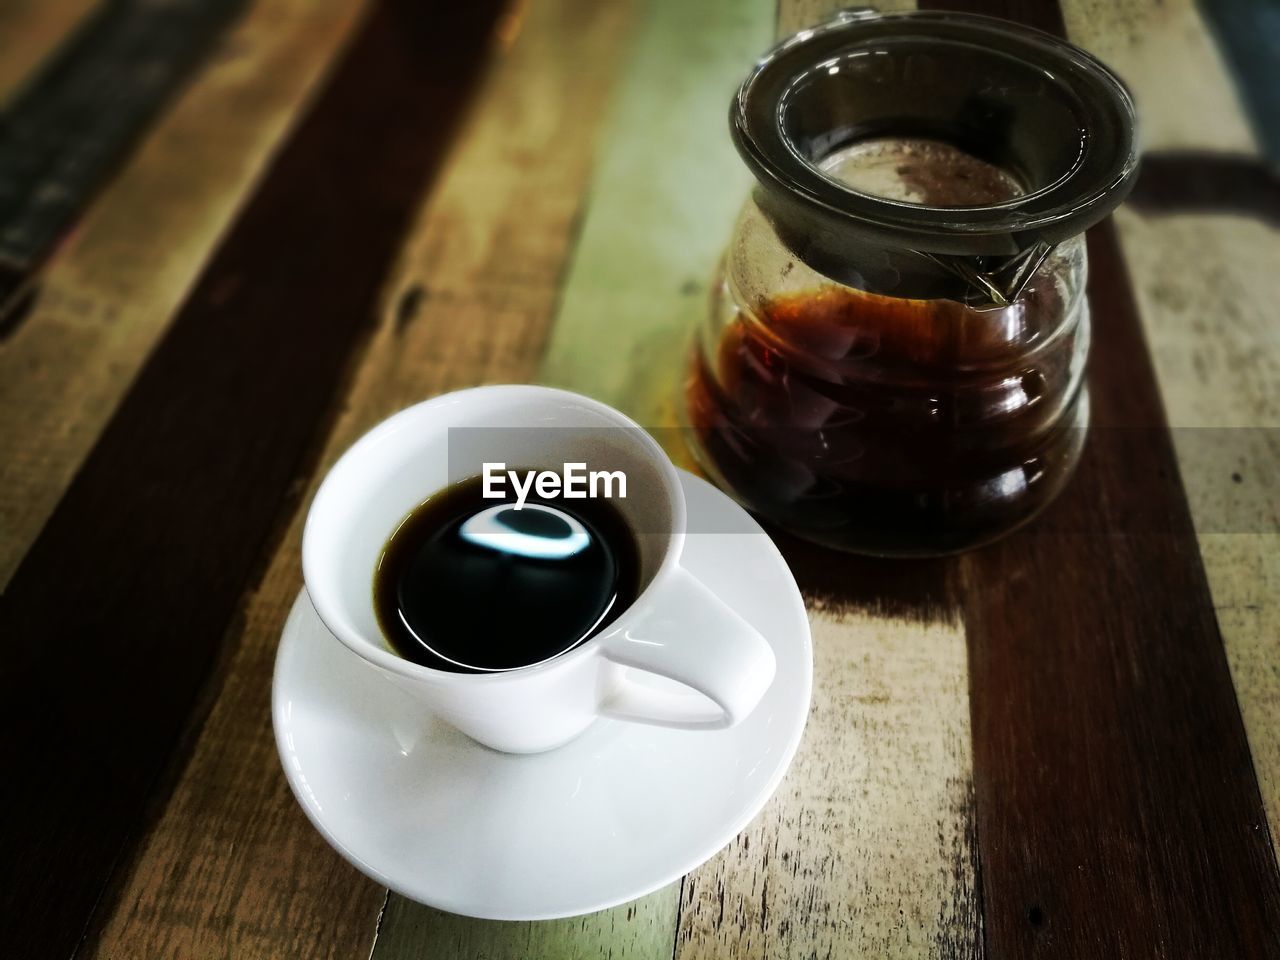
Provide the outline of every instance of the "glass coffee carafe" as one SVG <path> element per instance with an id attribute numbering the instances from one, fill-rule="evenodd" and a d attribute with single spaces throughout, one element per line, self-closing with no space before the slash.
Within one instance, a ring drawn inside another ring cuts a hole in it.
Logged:
<path id="1" fill-rule="evenodd" d="M 1137 167 L 1132 100 L 1115 76 L 1085 52 L 1048 35 L 974 15 L 918 13 L 885 16 L 852 14 L 794 36 L 769 53 L 743 82 L 731 110 L 731 135 L 758 182 L 740 217 L 716 280 L 710 317 L 697 333 L 684 400 L 695 455 L 711 477 L 754 511 L 805 538 L 847 550 L 884 555 L 928 555 L 960 550 L 997 537 L 1029 519 L 1064 487 L 1079 457 L 1089 416 L 1083 373 L 1090 338 L 1083 231 L 1107 215 L 1129 192 Z"/>

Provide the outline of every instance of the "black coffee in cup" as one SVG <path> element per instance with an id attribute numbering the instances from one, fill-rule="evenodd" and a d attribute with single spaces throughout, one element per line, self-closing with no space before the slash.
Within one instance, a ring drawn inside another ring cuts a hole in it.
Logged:
<path id="1" fill-rule="evenodd" d="M 380 629 L 394 651 L 406 659 L 434 669 L 464 673 L 506 670 L 536 664 L 568 651 L 606 627 L 633 603 L 639 592 L 640 570 L 638 542 L 621 513 L 608 499 L 544 499 L 531 492 L 517 510 L 516 498 L 485 498 L 482 478 L 474 477 L 433 495 L 404 518 L 385 545 L 374 575 L 373 598 Z"/>

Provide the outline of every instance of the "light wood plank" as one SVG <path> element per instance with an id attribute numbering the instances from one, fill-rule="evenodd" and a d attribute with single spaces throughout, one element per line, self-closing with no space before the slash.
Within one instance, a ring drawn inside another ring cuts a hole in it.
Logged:
<path id="1" fill-rule="evenodd" d="M 1061 4 L 1069 37 L 1115 69 L 1133 91 L 1141 120 L 1141 144 L 1147 150 L 1198 148 L 1256 154 L 1256 143 L 1219 53 L 1192 0 L 1064 0 Z"/>
<path id="2" fill-rule="evenodd" d="M 1259 221 L 1227 215 L 1146 215 L 1124 208 L 1117 217 L 1155 360 L 1162 379 L 1166 409 L 1174 428 L 1280 428 L 1280 329 L 1276 322 L 1276 305 L 1280 296 L 1280 231 Z"/>
<path id="3" fill-rule="evenodd" d="M 813 610 L 815 693 L 807 732 L 794 764 L 780 790 L 758 819 L 724 852 L 686 879 L 676 957 L 799 960 L 815 957 L 961 958 L 979 956 L 981 920 L 976 890 L 965 634 L 957 623 L 913 624 L 843 610 Z"/>
<path id="4" fill-rule="evenodd" d="M 714 0 L 693 4 L 670 0 L 653 0 L 614 107 L 607 143 L 594 178 L 592 195 L 541 375 L 543 382 L 566 386 L 614 404 L 647 426 L 673 426 L 690 331 L 706 310 L 710 279 L 751 180 L 727 137 L 726 113 L 734 91 L 754 60 L 771 44 L 774 12 L 771 0 Z"/>
<path id="5" fill-rule="evenodd" d="M 541 356 L 590 163 L 597 122 L 608 96 L 608 81 L 627 22 L 626 6 L 598 6 L 583 0 L 553 0 L 517 9 L 499 31 L 506 47 L 492 67 L 435 193 L 425 202 L 386 291 L 382 316 L 303 497 L 248 607 L 220 691 L 173 791 L 121 883 L 112 912 L 88 954 L 100 958 L 156 956 L 344 957 L 368 955 L 386 893 L 343 862 L 312 828 L 288 791 L 275 754 L 269 715 L 271 665 L 283 623 L 300 585 L 300 538 L 306 503 L 324 469 L 362 432 L 393 411 L 438 392 L 482 382 L 528 380 Z M 452 943 L 487 950 L 505 927 L 441 916 L 393 897 L 383 917 L 377 956 L 432 956 L 441 923 Z M 613 925 L 594 935 L 615 939 Z"/>
<path id="6" fill-rule="evenodd" d="M 0 347 L 0 486 L 0 589 L 7 582 L 197 274 L 206 257 L 360 11 L 361 0 L 262 0 L 213 50 L 208 63 L 147 136 L 117 179 L 105 190 L 46 270 L 33 311 Z"/>

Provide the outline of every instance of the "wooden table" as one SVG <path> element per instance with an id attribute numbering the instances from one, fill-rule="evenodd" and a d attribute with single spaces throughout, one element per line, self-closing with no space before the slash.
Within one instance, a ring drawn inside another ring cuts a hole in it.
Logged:
<path id="1" fill-rule="evenodd" d="M 833 555 L 778 537 L 810 603 L 816 658 L 814 707 L 796 763 L 767 809 L 727 849 L 678 883 L 629 905 L 569 921 L 501 924 L 449 916 L 391 895 L 344 863 L 308 824 L 283 780 L 269 724 L 270 669 L 284 618 L 300 586 L 300 524 L 318 477 L 351 440 L 390 412 L 441 391 L 489 381 L 545 381 L 588 392 L 657 427 L 673 423 L 677 369 L 748 178 L 727 140 L 723 114 L 736 81 L 775 35 L 818 21 L 837 5 L 823 0 L 636 0 L 442 4 L 257 0 L 166 110 L 48 265 L 32 308 L 0 344 L 0 759 L 5 781 L 0 822 L 0 951 L 5 957 L 744 958 L 896 957 L 1229 958 L 1280 956 L 1280 882 L 1273 829 L 1280 827 L 1280 242 L 1276 194 L 1216 47 L 1190 0 L 972 0 L 955 4 L 1056 30 L 1103 57 L 1131 82 L 1139 100 L 1149 164 L 1133 201 L 1090 235 L 1094 435 L 1071 489 L 1040 523 L 994 546 L 945 562 L 893 563 Z M 9 94 L 90 2 L 0 2 L 0 93 Z"/>

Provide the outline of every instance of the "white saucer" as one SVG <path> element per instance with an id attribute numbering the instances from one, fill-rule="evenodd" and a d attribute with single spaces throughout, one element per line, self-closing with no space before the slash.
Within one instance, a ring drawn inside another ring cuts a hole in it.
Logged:
<path id="1" fill-rule="evenodd" d="M 451 912 L 489 919 L 548 919 L 594 912 L 641 896 L 677 879 L 711 857 L 747 825 L 777 788 L 798 746 L 810 704 L 812 664 L 808 618 L 792 575 L 768 536 L 726 496 L 700 478 L 681 472 L 692 527 L 744 533 L 689 533 L 683 563 L 758 629 L 774 645 L 778 675 L 755 711 L 736 728 L 718 731 L 681 731 L 605 719 L 567 746 L 545 754 L 520 756 L 491 751 L 423 713 L 400 690 L 326 631 L 303 590 L 294 606 L 279 645 L 273 685 L 273 720 L 279 750 L 290 785 L 311 821 L 337 850 L 360 870 L 405 897 Z"/>

